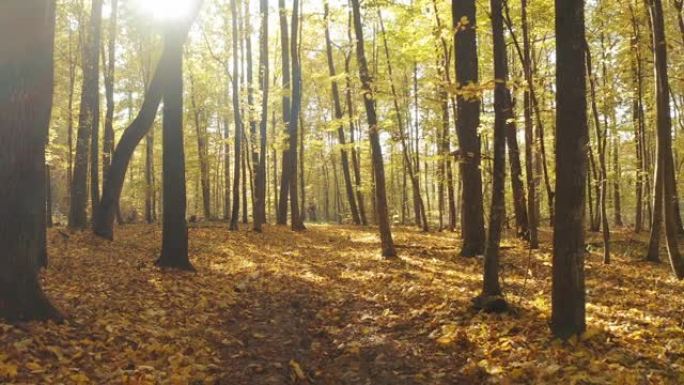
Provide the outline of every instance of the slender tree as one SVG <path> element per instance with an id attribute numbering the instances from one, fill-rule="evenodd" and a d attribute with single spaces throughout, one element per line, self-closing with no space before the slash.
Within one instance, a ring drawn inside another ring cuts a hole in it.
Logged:
<path id="1" fill-rule="evenodd" d="M 684 261 L 678 247 L 678 238 L 679 227 L 677 222 L 678 202 L 674 180 L 674 164 L 672 150 L 672 127 L 670 105 L 670 93 L 667 64 L 667 47 L 662 4 L 660 0 L 647 0 L 653 34 L 653 55 L 655 71 L 656 118 L 657 126 L 657 137 L 656 190 L 660 181 L 662 188 L 662 198 L 659 199 L 657 192 L 654 207 L 661 204 L 663 208 L 667 251 L 672 269 L 678 279 L 684 279 Z M 653 226 L 661 226 L 654 222 Z"/>
<path id="2" fill-rule="evenodd" d="M 351 0 L 354 28 L 356 35 L 356 47 L 357 59 L 365 106 L 369 129 L 369 138 L 371 146 L 371 153 L 373 165 L 373 172 L 375 187 L 376 215 L 380 232 L 380 236 L 382 245 L 382 255 L 386 258 L 394 258 L 397 254 L 393 243 L 387 203 L 384 164 L 378 129 L 378 124 L 376 110 L 376 104 L 373 89 L 371 76 L 369 71 L 365 53 L 365 44 L 363 34 L 363 27 L 361 19 L 359 0 Z"/>
<path id="3" fill-rule="evenodd" d="M 289 169 L 289 185 L 291 225 L 292 230 L 296 231 L 300 231 L 305 229 L 300 210 L 300 203 L 298 199 L 300 191 L 298 171 L 298 155 L 299 151 L 298 147 L 300 124 L 300 117 L 302 97 L 302 88 L 300 56 L 300 49 L 298 41 L 300 32 L 299 26 L 300 20 L 300 4 L 299 0 L 294 0 L 293 4 L 291 28 L 290 50 L 292 73 L 292 92 L 290 118 L 288 126 L 289 130 L 289 160 L 290 164 Z M 303 195 L 303 188 L 301 192 Z"/>
<path id="4" fill-rule="evenodd" d="M 587 168 L 587 150 L 589 142 L 586 95 L 584 0 L 555 0 L 556 16 L 555 28 L 556 36 L 556 104 L 557 108 L 556 125 L 556 193 L 553 243 L 552 306 L 551 329 L 555 336 L 564 339 L 579 335 L 586 329 L 585 314 L 584 254 L 585 252 L 584 233 Z"/>
<path id="5" fill-rule="evenodd" d="M 93 0 L 87 42 L 83 50 L 83 84 L 81 96 L 75 162 L 71 190 L 71 198 L 69 216 L 69 227 L 75 229 L 85 229 L 88 223 L 87 212 L 87 189 L 89 161 L 89 154 L 95 154 L 91 159 L 92 166 L 97 166 L 98 162 L 97 148 L 92 148 L 93 144 L 97 147 L 98 139 L 99 113 L 99 64 L 100 38 L 102 7 L 102 0 Z M 97 174 L 99 170 L 95 167 L 95 171 L 91 173 L 91 199 L 94 199 L 93 208 L 99 200 L 99 186 Z"/>
<path id="6" fill-rule="evenodd" d="M 242 138 L 243 128 L 240 103 L 239 68 L 239 60 L 238 56 L 239 48 L 237 5 L 238 0 L 231 0 L 232 31 L 233 61 L 232 88 L 233 111 L 235 126 L 234 161 L 233 188 L 233 194 L 230 224 L 229 228 L 233 231 L 238 230 L 238 226 L 240 206 L 240 171 L 242 144 Z"/>
<path id="7" fill-rule="evenodd" d="M 291 104 L 290 95 L 291 97 L 290 82 L 291 78 L 290 61 L 290 47 L 287 14 L 284 0 L 279 0 L 279 15 L 280 27 L 281 49 L 281 67 L 282 85 L 282 105 L 283 123 L 286 131 L 289 135 Z M 290 148 L 288 140 L 288 145 L 283 152 L 281 166 L 282 169 L 281 176 L 279 198 L 278 202 L 277 225 L 284 225 L 287 223 L 288 201 L 291 171 L 290 168 Z"/>
<path id="8" fill-rule="evenodd" d="M 0 229 L 0 317 L 12 321 L 59 319 L 60 315 L 47 298 L 42 290 L 38 274 L 45 252 L 46 173 L 45 154 L 52 103 L 53 85 L 53 51 L 55 20 L 55 2 L 50 0 L 0 1 L 0 107 L 0 182 L 3 186 L 0 190 L 0 222 L 4 224 Z"/>
<path id="9" fill-rule="evenodd" d="M 268 26 L 268 0 L 260 0 L 260 13 L 261 17 L 260 40 L 260 50 L 259 81 L 261 96 L 261 113 L 259 129 L 259 136 L 260 142 L 258 164 L 255 165 L 256 169 L 255 182 L 255 203 L 254 230 L 258 232 L 262 231 L 262 225 L 266 223 L 266 188 L 267 168 L 266 164 L 267 152 L 267 135 L 270 71 L 269 73 Z"/>

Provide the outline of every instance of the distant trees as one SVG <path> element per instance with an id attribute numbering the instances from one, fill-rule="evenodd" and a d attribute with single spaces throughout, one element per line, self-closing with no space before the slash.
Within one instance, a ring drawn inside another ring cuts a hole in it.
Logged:
<path id="1" fill-rule="evenodd" d="M 86 44 L 83 50 L 83 80 L 77 136 L 76 152 L 73 178 L 71 189 L 71 199 L 69 215 L 69 227 L 76 229 L 84 229 L 88 226 L 87 205 L 89 158 L 91 165 L 91 198 L 94 208 L 99 199 L 98 166 L 98 154 L 97 150 L 99 141 L 99 72 L 100 44 L 102 12 L 102 0 L 93 0 L 90 21 L 90 26 Z"/>
<path id="2" fill-rule="evenodd" d="M 555 24 L 556 40 L 556 85 L 557 89 L 556 98 L 557 113 L 556 118 L 556 190 L 553 244 L 552 310 L 551 329 L 555 336 L 566 339 L 574 335 L 579 336 L 585 329 L 585 285 L 584 281 L 585 227 L 585 197 L 587 174 L 587 153 L 589 141 L 588 131 L 586 94 L 584 0 L 555 0 L 556 20 Z"/>
<path id="3" fill-rule="evenodd" d="M 43 293 L 38 275 L 44 251 L 46 184 L 45 148 L 47 141 L 53 94 L 53 63 L 55 16 L 55 1 L 51 0 L 0 1 L 0 100 L 0 204 L 0 249 L 0 317 L 12 321 L 59 319 L 60 315 Z"/>

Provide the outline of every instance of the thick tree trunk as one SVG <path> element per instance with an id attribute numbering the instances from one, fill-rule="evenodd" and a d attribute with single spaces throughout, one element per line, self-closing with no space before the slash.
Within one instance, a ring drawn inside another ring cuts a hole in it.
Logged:
<path id="1" fill-rule="evenodd" d="M 0 190 L 0 222 L 4 224 L 0 230 L 0 247 L 4 250 L 0 254 L 0 317 L 10 321 L 61 319 L 60 314 L 51 304 L 43 292 L 38 275 L 45 251 L 45 189 L 46 185 L 45 148 L 47 142 L 53 92 L 53 53 L 55 14 L 55 2 L 51 0 L 27 0 L 16 2 L 8 1 L 0 3 L 0 53 L 0 72 L 4 78 L 0 85 L 0 131 L 0 182 L 4 186 Z"/>
<path id="2" fill-rule="evenodd" d="M 463 223 L 462 234 L 463 242 L 460 254 L 467 257 L 483 254 L 485 246 L 484 213 L 482 187 L 480 139 L 477 132 L 480 121 L 480 109 L 481 103 L 478 91 L 468 91 L 473 87 L 478 87 L 478 63 L 476 37 L 476 8 L 474 0 L 452 0 L 452 9 L 454 25 L 457 30 L 455 41 L 456 67 L 456 81 L 458 85 L 458 111 L 457 132 L 460 146 L 461 162 L 461 175 L 463 182 L 463 204 L 462 208 Z M 467 20 L 468 24 L 461 24 L 462 20 Z"/>
<path id="3" fill-rule="evenodd" d="M 584 0 L 555 0 L 555 8 L 557 17 L 555 26 L 556 38 L 556 69 L 557 73 L 556 86 L 556 104 L 557 108 L 556 125 L 556 193 L 553 244 L 553 269 L 551 330 L 555 336 L 564 339 L 581 335 L 586 329 L 584 267 L 585 241 L 584 233 L 587 166 L 587 148 L 589 144 L 589 137 L 587 119 L 585 63 L 586 49 L 584 19 Z"/>
<path id="4" fill-rule="evenodd" d="M 72 181 L 69 217 L 69 227 L 75 229 L 85 229 L 88 223 L 87 212 L 88 173 L 90 148 L 93 143 L 98 143 L 97 138 L 99 115 L 99 58 L 100 30 L 102 7 L 102 0 L 94 0 L 92 4 L 90 30 L 87 43 L 83 50 L 83 86 L 81 96 L 79 119 L 77 135 L 76 156 Z M 97 197 L 99 186 L 95 185 L 95 191 L 91 194 L 91 198 Z M 91 179 L 100 170 L 96 169 L 91 175 Z M 96 154 L 94 160 L 90 163 L 98 164 Z M 97 154 L 96 147 L 93 152 Z"/>
<path id="5" fill-rule="evenodd" d="M 91 207 L 91 216 L 96 210 L 100 199 L 99 164 L 99 143 L 100 137 L 99 133 L 100 129 L 99 123 L 100 119 L 99 69 L 100 64 L 99 60 L 101 41 L 102 0 L 95 0 L 92 2 L 91 25 L 91 34 L 88 51 L 84 56 L 90 56 L 89 63 L 94 66 L 93 74 L 95 78 L 93 85 L 94 89 L 92 97 L 92 118 L 90 152 L 90 185 Z"/>
<path id="6" fill-rule="evenodd" d="M 186 219 L 186 198 L 185 163 L 183 131 L 183 45 L 185 38 L 184 31 L 173 30 L 168 32 L 167 37 L 170 41 L 166 48 L 170 49 L 168 68 L 168 77 L 163 87 L 163 128 L 162 132 L 163 150 L 163 212 L 162 245 L 161 255 L 157 262 L 157 266 L 189 270 L 195 270 L 188 259 L 188 233 Z"/>
<path id="7" fill-rule="evenodd" d="M 371 146 L 371 151 L 373 168 L 377 222 L 379 226 L 383 257 L 388 258 L 396 257 L 397 254 L 393 243 L 387 203 L 384 163 L 378 130 L 378 124 L 376 112 L 376 104 L 373 92 L 372 83 L 372 79 L 369 72 L 365 52 L 363 33 L 363 27 L 361 19 L 359 0 L 351 0 L 353 17 L 353 23 L 356 34 L 356 45 L 357 59 L 362 87 L 364 103 L 369 126 L 369 138 Z"/>

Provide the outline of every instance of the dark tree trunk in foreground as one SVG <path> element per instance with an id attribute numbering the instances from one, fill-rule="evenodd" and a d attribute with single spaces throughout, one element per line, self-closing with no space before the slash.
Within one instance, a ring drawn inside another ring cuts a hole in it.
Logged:
<path id="1" fill-rule="evenodd" d="M 259 153 L 258 164 L 256 164 L 255 189 L 254 230 L 258 232 L 262 232 L 262 225 L 266 223 L 266 190 L 267 168 L 266 164 L 267 150 L 267 137 L 269 90 L 269 83 L 270 79 L 268 51 L 268 0 L 260 0 L 261 29 L 260 32 L 260 51 L 259 80 L 260 89 L 262 97 L 261 110 L 261 118 L 259 128 Z"/>
<path id="2" fill-rule="evenodd" d="M 478 87 L 478 63 L 476 37 L 476 8 L 474 0 L 452 0 L 452 9 L 454 25 L 457 30 L 455 41 L 456 67 L 456 80 L 459 91 L 457 100 L 458 108 L 457 132 L 459 140 L 461 159 L 461 176 L 463 181 L 462 232 L 463 243 L 460 254 L 467 257 L 483 254 L 485 246 L 484 213 L 482 188 L 480 139 L 477 132 L 480 121 L 480 99 L 479 90 L 472 91 L 471 87 Z M 461 24 L 463 20 L 467 20 L 467 24 Z"/>
<path id="3" fill-rule="evenodd" d="M 295 231 L 305 230 L 305 228 L 300 211 L 299 193 L 298 158 L 299 151 L 298 146 L 299 135 L 300 115 L 302 96 L 301 63 L 300 65 L 298 38 L 299 32 L 300 15 L 299 8 L 299 0 L 294 0 L 293 4 L 291 30 L 290 52 L 292 68 L 292 101 L 290 114 L 289 131 L 289 160 L 290 164 L 289 171 L 289 187 L 291 218 L 291 229 Z"/>
<path id="4" fill-rule="evenodd" d="M 124 132 L 117 145 L 112 158 L 112 163 L 106 183 L 103 189 L 101 201 L 94 218 L 94 231 L 96 235 L 109 239 L 113 239 L 113 227 L 120 198 L 128 166 L 135 149 L 151 128 L 155 119 L 162 96 L 162 90 L 169 77 L 169 65 L 172 55 L 172 47 L 175 42 L 172 37 L 166 36 L 163 50 L 153 77 L 144 96 L 142 105 L 138 114 Z M 189 16 L 179 24 L 177 33 L 185 37 L 199 9 L 201 1 L 197 1 L 195 7 Z"/>
<path id="5" fill-rule="evenodd" d="M 397 254 L 393 242 L 389 218 L 386 191 L 384 164 L 378 129 L 378 124 L 376 112 L 376 104 L 372 88 L 372 79 L 369 72 L 365 52 L 363 33 L 363 28 L 361 20 L 359 0 L 351 0 L 353 15 L 353 22 L 356 35 L 356 46 L 357 58 L 362 86 L 363 96 L 369 127 L 369 136 L 373 166 L 373 171 L 375 188 L 376 212 L 377 220 L 379 227 L 382 246 L 382 255 L 386 258 L 394 258 Z"/>
<path id="6" fill-rule="evenodd" d="M 361 221 L 354 193 L 354 187 L 352 183 L 349 162 L 349 157 L 346 145 L 346 139 L 343 128 L 344 126 L 343 121 L 344 117 L 341 105 L 338 82 L 335 78 L 337 74 L 334 63 L 332 44 L 329 28 L 329 9 L 327 1 L 324 6 L 325 18 L 325 28 L 326 50 L 329 73 L 331 78 L 331 82 L 334 112 L 335 114 L 335 123 L 337 126 L 338 139 L 341 147 L 340 152 L 346 194 L 354 224 L 360 225 Z"/>
<path id="7" fill-rule="evenodd" d="M 290 99 L 290 78 L 291 74 L 290 65 L 290 49 L 288 25 L 284 0 L 279 0 L 279 17 L 280 23 L 282 82 L 282 110 L 284 127 L 286 132 L 289 132 L 291 106 Z M 288 203 L 290 180 L 290 151 L 289 144 L 283 152 L 281 166 L 282 168 L 278 203 L 277 222 L 278 225 L 286 225 L 287 221 Z"/>
<path id="8" fill-rule="evenodd" d="M 553 244 L 553 270 L 551 330 L 555 336 L 564 339 L 579 335 L 585 331 L 585 285 L 584 281 L 585 225 L 585 195 L 587 172 L 587 150 L 589 143 L 586 102 L 586 94 L 584 0 L 555 0 L 555 8 L 557 17 L 555 26 L 556 36 L 557 106 L 556 127 L 556 193 Z"/>
<path id="9" fill-rule="evenodd" d="M 45 148 L 47 141 L 53 94 L 53 53 L 55 10 L 55 2 L 50 0 L 0 1 L 0 61 L 0 123 L 0 185 L 0 222 L 4 224 L 0 230 L 0 317 L 12 321 L 59 319 L 60 315 L 43 293 L 38 275 L 44 250 L 45 220 Z"/>
<path id="10" fill-rule="evenodd" d="M 670 105 L 670 93 L 667 66 L 667 50 L 664 20 L 662 5 L 660 0 L 647 0 L 653 33 L 653 54 L 656 78 L 655 83 L 657 136 L 656 191 L 656 199 L 654 203 L 654 210 L 658 206 L 662 206 L 665 228 L 667 250 L 672 270 L 678 279 L 684 279 L 684 260 L 679 252 L 677 239 L 679 228 L 677 221 L 678 202 L 674 180 L 674 164 L 672 150 L 672 127 Z M 662 197 L 657 197 L 658 181 L 662 187 Z M 653 227 L 661 226 L 654 222 Z"/>
<path id="11" fill-rule="evenodd" d="M 173 30 L 167 33 L 169 54 L 168 77 L 163 87 L 163 127 L 162 131 L 163 151 L 163 209 L 162 248 L 161 255 L 157 262 L 157 266 L 175 268 L 185 270 L 194 270 L 188 258 L 188 233 L 186 219 L 186 200 L 185 161 L 183 135 L 183 45 L 186 37 L 184 31 Z"/>
<path id="12" fill-rule="evenodd" d="M 494 77 L 496 81 L 494 95 L 495 120 L 494 125 L 494 159 L 489 231 L 485 253 L 482 293 L 474 301 L 475 307 L 486 311 L 504 311 L 507 306 L 502 296 L 502 292 L 499 280 L 499 253 L 502 227 L 505 213 L 505 175 L 507 128 L 511 116 L 510 112 L 512 107 L 507 86 L 508 70 L 505 40 L 503 28 L 502 0 L 491 0 L 491 14 L 493 39 Z"/>
<path id="13" fill-rule="evenodd" d="M 85 229 L 88 223 L 87 214 L 87 188 L 90 147 L 92 143 L 97 143 L 97 137 L 99 118 L 99 59 L 100 31 L 102 7 L 102 0 L 94 0 L 92 4 L 91 19 L 87 43 L 83 51 L 83 85 L 81 97 L 75 161 L 71 190 L 71 196 L 69 216 L 69 227 L 75 229 Z M 95 184 L 95 191 L 91 193 L 91 198 L 95 198 L 93 205 L 99 200 L 99 186 Z M 97 148 L 92 149 L 96 158 L 92 161 L 93 165 L 97 165 Z M 91 184 L 93 176 L 99 171 L 96 167 L 91 176 Z M 97 175 L 94 182 L 97 183 Z"/>
<path id="14" fill-rule="evenodd" d="M 233 64 L 232 85 L 233 114 L 235 125 L 234 160 L 233 187 L 233 194 L 231 214 L 229 229 L 233 231 L 238 230 L 238 226 L 240 205 L 240 171 L 242 143 L 242 121 L 240 105 L 239 73 L 238 58 L 239 46 L 238 39 L 237 0 L 231 0 L 231 6 L 232 28 Z"/>

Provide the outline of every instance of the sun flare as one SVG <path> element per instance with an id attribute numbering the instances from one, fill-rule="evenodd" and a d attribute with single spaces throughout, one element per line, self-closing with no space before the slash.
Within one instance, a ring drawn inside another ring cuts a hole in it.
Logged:
<path id="1" fill-rule="evenodd" d="M 151 15 L 154 19 L 161 20 L 175 20 L 180 19 L 189 14 L 192 8 L 193 2 L 196 0 L 134 0 L 133 3 L 136 9 L 141 13 L 147 15 Z"/>

